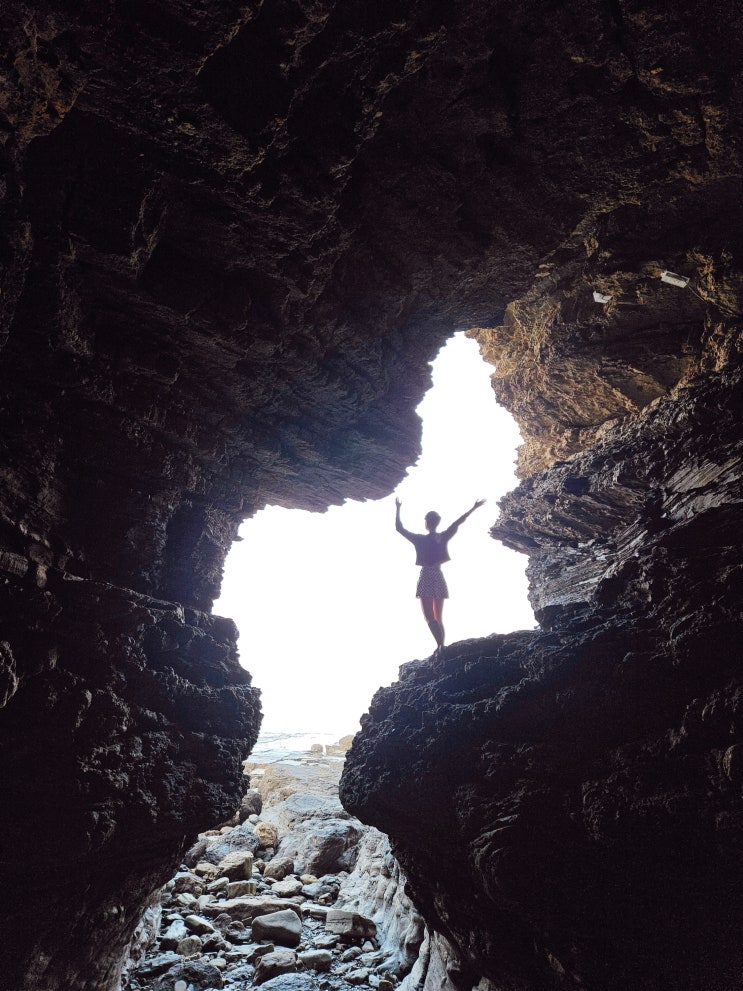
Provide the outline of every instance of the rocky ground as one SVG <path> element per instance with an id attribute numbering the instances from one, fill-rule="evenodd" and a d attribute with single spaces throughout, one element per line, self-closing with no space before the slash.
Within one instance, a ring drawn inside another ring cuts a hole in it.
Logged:
<path id="1" fill-rule="evenodd" d="M 122 991 L 205 991 L 263 986 L 288 991 L 310 989 L 376 988 L 387 991 L 398 985 L 416 963 L 425 934 L 422 920 L 404 894 L 398 865 L 390 853 L 386 836 L 349 815 L 338 801 L 338 783 L 343 765 L 343 748 L 319 748 L 301 757 L 245 762 L 253 784 L 234 819 L 217 829 L 206 830 L 188 852 L 178 872 L 156 896 L 138 930 L 122 980 Z"/>

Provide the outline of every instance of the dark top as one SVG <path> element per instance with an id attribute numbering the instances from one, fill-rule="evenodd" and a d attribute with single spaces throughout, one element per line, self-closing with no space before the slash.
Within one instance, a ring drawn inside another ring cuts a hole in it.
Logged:
<path id="1" fill-rule="evenodd" d="M 459 524 L 459 520 L 440 533 L 436 532 L 423 534 L 412 533 L 404 528 L 400 522 L 396 523 L 397 532 L 413 543 L 416 549 L 416 564 L 422 566 L 435 566 L 450 560 L 448 552 L 448 542 L 457 531 Z"/>

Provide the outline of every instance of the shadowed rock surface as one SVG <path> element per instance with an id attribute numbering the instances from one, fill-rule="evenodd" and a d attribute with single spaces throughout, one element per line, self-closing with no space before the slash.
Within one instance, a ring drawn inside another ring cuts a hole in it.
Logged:
<path id="1" fill-rule="evenodd" d="M 741 8 L 654 2 L 311 2 L 26 3 L 8 0 L 0 13 L 0 451 L 0 743 L 5 931 L 0 970 L 9 991 L 108 991 L 116 986 L 120 955 L 152 891 L 168 878 L 198 831 L 231 815 L 241 801 L 241 765 L 259 732 L 259 697 L 237 660 L 234 625 L 209 614 L 238 523 L 268 502 L 311 509 L 389 493 L 419 451 L 416 406 L 429 381 L 428 363 L 451 330 L 472 328 L 495 371 L 497 394 L 522 424 L 521 487 L 505 500 L 492 534 L 529 553 L 532 597 L 543 631 L 486 641 L 409 671 L 399 685 L 381 692 L 351 753 L 343 791 L 349 810 L 388 831 L 419 906 L 462 958 L 464 981 L 485 975 L 499 988 L 732 988 L 740 966 L 734 935 L 740 928 L 740 584 L 741 44 Z M 440 871 L 444 843 L 470 878 Z M 667 268 L 690 279 L 685 289 L 659 281 Z M 461 785 L 444 772 L 455 740 Z"/>

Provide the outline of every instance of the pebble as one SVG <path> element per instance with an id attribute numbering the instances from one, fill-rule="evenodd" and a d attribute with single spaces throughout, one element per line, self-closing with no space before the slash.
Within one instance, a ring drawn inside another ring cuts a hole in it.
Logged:
<path id="1" fill-rule="evenodd" d="M 196 858 L 204 855 L 198 851 L 163 888 L 161 894 L 163 929 L 147 957 L 132 974 L 123 991 L 148 991 L 153 984 L 174 991 L 196 991 L 193 975 L 202 967 L 205 985 L 199 976 L 198 987 L 224 987 L 225 991 L 248 991 L 259 986 L 266 991 L 346 991 L 357 988 L 379 991 L 394 991 L 395 984 L 384 965 L 389 953 L 380 949 L 374 922 L 359 913 L 334 907 L 347 872 L 318 877 L 307 872 L 297 873 L 293 860 L 272 854 L 281 839 L 272 823 L 261 822 L 255 813 L 247 818 L 262 836 L 261 860 L 252 861 L 251 851 L 239 849 L 239 843 L 215 865 Z M 229 847 L 233 826 L 201 835 Z"/>

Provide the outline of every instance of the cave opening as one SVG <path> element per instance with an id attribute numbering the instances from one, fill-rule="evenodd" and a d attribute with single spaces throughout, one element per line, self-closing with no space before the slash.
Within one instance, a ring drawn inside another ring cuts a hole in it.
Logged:
<path id="1" fill-rule="evenodd" d="M 497 499 L 515 486 L 514 463 L 520 435 L 513 417 L 495 402 L 490 382 L 491 367 L 482 360 L 476 342 L 459 332 L 446 343 L 432 365 L 433 384 L 416 410 L 422 421 L 422 454 L 394 493 L 379 501 L 351 502 L 319 514 L 270 506 L 245 522 L 226 562 L 221 598 L 215 603 L 215 613 L 232 617 L 238 625 L 241 661 L 261 690 L 264 713 L 263 734 L 311 735 L 313 742 L 330 742 L 355 731 L 377 687 L 395 682 L 400 664 L 430 655 L 435 645 L 421 615 L 414 591 L 417 578 L 413 548 L 394 531 L 395 494 L 401 499 L 405 527 L 422 533 L 424 514 L 433 507 L 442 515 L 442 528 L 469 508 L 475 498 L 486 498 L 486 506 L 463 525 L 450 545 L 452 560 L 445 566 L 450 595 L 444 614 L 448 642 L 534 627 L 535 619 L 527 598 L 526 559 L 489 538 L 488 530 L 497 515 Z"/>

